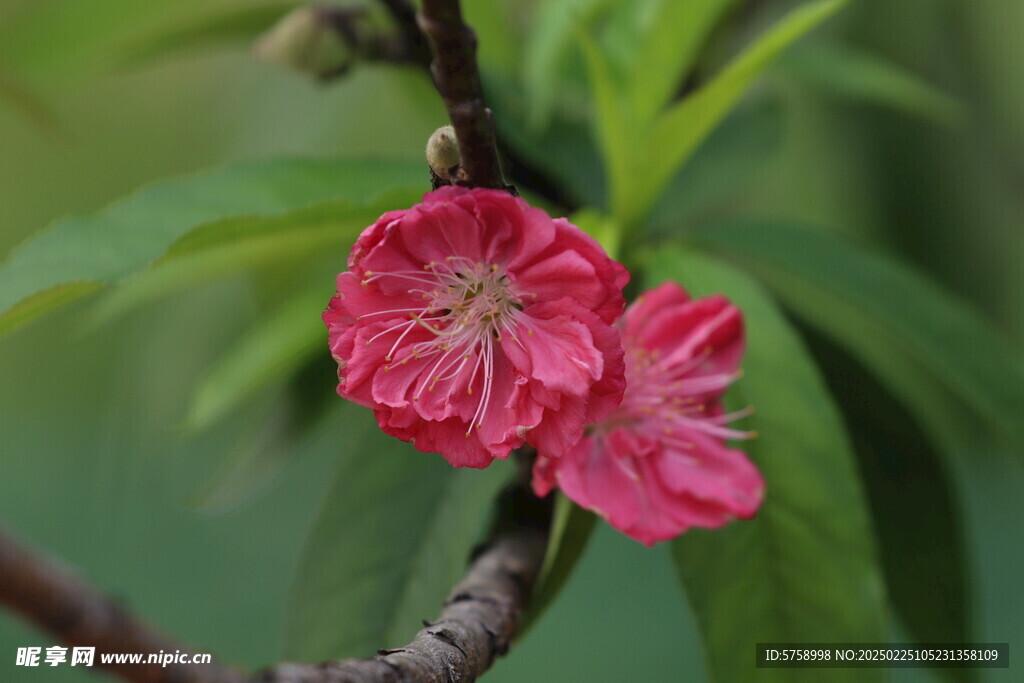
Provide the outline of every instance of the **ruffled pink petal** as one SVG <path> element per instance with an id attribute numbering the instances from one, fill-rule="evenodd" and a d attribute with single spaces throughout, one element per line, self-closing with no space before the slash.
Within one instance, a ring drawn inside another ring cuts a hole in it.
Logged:
<path id="1" fill-rule="evenodd" d="M 453 203 L 436 201 L 411 210 L 396 229 L 406 250 L 415 261 L 421 264 L 442 263 L 449 257 L 458 256 L 475 262 L 485 260 L 480 238 L 481 227 L 473 214 Z"/>
<path id="2" fill-rule="evenodd" d="M 374 342 L 373 338 L 391 327 L 390 322 L 379 322 L 356 328 L 352 340 L 352 347 L 344 366 L 344 383 L 338 388 L 346 397 L 364 404 L 373 403 L 372 388 L 372 378 L 386 363 L 385 358 L 391 346 L 379 336 Z"/>
<path id="3" fill-rule="evenodd" d="M 535 494 L 540 497 L 545 497 L 557 486 L 556 476 L 557 470 L 560 459 L 549 458 L 538 455 L 534 462 L 532 470 L 532 479 L 531 484 Z"/>
<path id="4" fill-rule="evenodd" d="M 621 316 L 626 304 L 621 291 L 629 281 L 629 272 L 620 264 L 610 258 L 595 239 L 571 224 L 563 218 L 553 220 L 556 232 L 555 241 L 545 254 L 573 250 L 594 264 L 596 274 L 603 283 L 608 294 L 604 302 L 594 308 L 594 312 L 606 323 L 612 324 Z"/>
<path id="5" fill-rule="evenodd" d="M 396 427 L 389 411 L 376 411 L 378 423 L 383 431 L 404 441 L 411 442 L 416 449 L 422 452 L 442 454 L 449 463 L 456 467 L 483 468 L 488 466 L 496 456 L 481 445 L 479 441 L 466 436 L 464 423 L 454 418 L 438 422 L 419 419 L 408 420 L 408 426 Z"/>
<path id="6" fill-rule="evenodd" d="M 566 250 L 523 268 L 516 276 L 515 281 L 516 288 L 524 299 L 540 302 L 557 300 L 567 296 L 573 299 L 584 308 L 591 310 L 603 303 L 607 296 L 606 285 L 596 277 L 596 270 L 593 264 L 573 250 Z"/>
<path id="7" fill-rule="evenodd" d="M 584 438 L 558 461 L 555 477 L 561 490 L 576 503 L 600 515 L 616 528 L 627 528 L 637 520 L 644 509 L 635 473 L 621 463 L 622 456 L 617 452 L 618 441 L 608 438 Z"/>
<path id="8" fill-rule="evenodd" d="M 523 374 L 539 381 L 550 390 L 569 394 L 580 395 L 586 394 L 594 382 L 602 377 L 604 370 L 604 356 L 595 346 L 593 337 L 588 326 L 574 318 L 571 314 L 577 307 L 571 299 L 564 299 L 556 302 L 544 303 L 529 307 L 517 315 L 516 338 L 512 340 L 503 339 L 503 347 L 519 343 L 529 360 L 529 367 L 517 367 Z M 520 356 L 516 354 L 512 361 L 520 360 Z"/>
<path id="9" fill-rule="evenodd" d="M 652 462 L 657 477 L 672 494 L 687 495 L 700 502 L 726 510 L 734 517 L 748 518 L 754 515 L 762 502 L 765 485 L 760 473 L 743 452 L 726 447 L 720 440 L 697 431 L 691 431 L 681 438 L 693 444 L 692 449 L 683 449 L 673 446 L 664 447 Z"/>
<path id="10" fill-rule="evenodd" d="M 689 302 L 690 298 L 685 289 L 675 282 L 668 281 L 658 286 L 645 292 L 637 298 L 635 302 L 630 305 L 628 315 L 624 316 L 620 322 L 623 335 L 633 345 L 641 345 L 645 337 L 645 330 L 652 317 L 668 308 Z"/>
<path id="11" fill-rule="evenodd" d="M 740 310 L 723 297 L 716 295 L 676 306 L 669 306 L 652 315 L 644 329 L 643 348 L 660 350 L 663 362 L 682 364 L 698 356 L 707 356 L 701 367 L 706 372 L 734 372 L 743 353 L 743 324 Z"/>
<path id="12" fill-rule="evenodd" d="M 545 410 L 543 421 L 533 429 L 526 433 L 526 441 L 535 447 L 538 453 L 546 457 L 559 458 L 583 437 L 586 409 L 586 399 L 569 395 L 563 395 L 559 410 Z"/>
<path id="13" fill-rule="evenodd" d="M 477 437 L 492 450 L 502 450 L 507 454 L 508 450 L 520 447 L 524 442 L 527 433 L 540 423 L 545 414 L 544 407 L 533 400 L 527 388 L 528 380 L 517 372 L 509 361 L 497 354 L 495 366 L 495 382 L 491 389 L 494 403 L 494 411 L 488 415 L 488 419 L 481 421 L 477 429 Z"/>
<path id="14" fill-rule="evenodd" d="M 408 210 L 398 210 L 385 213 L 372 225 L 363 231 L 350 253 L 347 263 L 350 270 L 359 270 L 359 266 L 362 259 L 368 252 L 380 242 L 388 231 L 396 222 L 407 214 Z"/>
<path id="15" fill-rule="evenodd" d="M 625 374 L 625 365 L 624 352 L 618 332 L 614 328 L 604 325 L 595 313 L 577 311 L 576 316 L 589 327 L 595 346 L 603 356 L 603 373 L 600 379 L 592 385 L 586 409 L 585 422 L 590 425 L 599 422 L 607 417 L 621 404 L 627 385 Z"/>

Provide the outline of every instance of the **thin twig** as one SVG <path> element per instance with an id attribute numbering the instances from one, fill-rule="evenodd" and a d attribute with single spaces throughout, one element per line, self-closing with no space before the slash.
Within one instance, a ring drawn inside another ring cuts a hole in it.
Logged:
<path id="1" fill-rule="evenodd" d="M 493 537 L 480 551 L 462 579 L 452 590 L 436 621 L 428 622 L 409 644 L 399 648 L 382 650 L 372 659 L 331 662 L 316 665 L 302 664 L 281 664 L 255 678 L 262 683 L 395 683 L 449 681 L 474 681 L 490 667 L 496 658 L 506 652 L 518 629 L 532 589 L 543 562 L 551 516 L 551 501 L 538 499 L 522 484 L 506 492 Z"/>
<path id="2" fill-rule="evenodd" d="M 428 66 L 431 60 L 431 51 L 425 35 L 420 31 L 417 25 L 415 8 L 409 0 L 381 0 L 382 4 L 387 8 L 401 34 L 406 47 L 406 52 L 410 61 Z"/>
<path id="3" fill-rule="evenodd" d="M 218 663 L 204 664 L 168 664 L 165 668 L 158 664 L 103 664 L 101 654 L 172 654 L 178 652 L 196 654 L 201 651 L 172 640 L 133 617 L 114 599 L 100 592 L 66 569 L 30 550 L 0 529 L 0 602 L 68 646 L 95 647 L 95 666 L 102 667 L 127 680 L 143 683 L 232 683 L 244 680 L 242 673 L 224 667 Z"/>
<path id="4" fill-rule="evenodd" d="M 423 0 L 417 19 L 419 27 L 430 40 L 434 54 L 431 69 L 435 86 L 443 99 L 456 134 L 461 159 L 457 183 L 463 185 L 507 190 L 514 193 L 516 189 L 506 183 L 502 174 L 496 145 L 494 126 L 491 112 L 485 105 L 476 55 L 477 42 L 475 34 L 463 21 L 458 0 Z"/>

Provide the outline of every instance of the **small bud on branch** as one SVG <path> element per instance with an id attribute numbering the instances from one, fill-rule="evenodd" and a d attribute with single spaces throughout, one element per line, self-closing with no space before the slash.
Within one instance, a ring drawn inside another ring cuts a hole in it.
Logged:
<path id="1" fill-rule="evenodd" d="M 439 127 L 428 139 L 426 150 L 426 157 L 428 165 L 434 178 L 434 189 L 442 185 L 450 184 L 454 181 L 460 161 L 458 146 L 455 131 L 452 125 Z"/>
<path id="2" fill-rule="evenodd" d="M 455 184 L 504 190 L 517 195 L 514 187 L 506 183 L 500 166 L 491 111 L 485 105 L 476 55 L 477 42 L 475 33 L 463 21 L 458 0 L 424 0 L 416 22 L 430 40 L 434 56 L 431 66 L 435 86 L 444 101 L 456 135 L 460 159 Z"/>

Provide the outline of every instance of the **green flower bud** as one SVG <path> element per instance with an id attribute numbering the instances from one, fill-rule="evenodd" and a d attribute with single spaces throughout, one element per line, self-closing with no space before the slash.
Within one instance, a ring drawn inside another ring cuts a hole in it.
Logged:
<path id="1" fill-rule="evenodd" d="M 435 175 L 444 180 L 453 181 L 452 172 L 460 163 L 460 159 L 455 131 L 451 125 L 446 125 L 435 130 L 428 140 L 426 148 L 426 157 L 428 165 Z"/>
<path id="2" fill-rule="evenodd" d="M 339 75 L 349 68 L 354 60 L 354 52 L 337 28 L 335 19 L 327 9 L 310 6 L 296 8 L 286 15 L 275 25 L 258 39 L 253 48 L 256 56 L 268 62 L 284 65 L 299 72 L 322 78 Z"/>

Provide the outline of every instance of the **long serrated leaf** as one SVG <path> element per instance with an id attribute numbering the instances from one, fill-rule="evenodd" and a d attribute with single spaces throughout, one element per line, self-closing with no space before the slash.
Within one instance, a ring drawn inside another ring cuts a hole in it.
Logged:
<path id="1" fill-rule="evenodd" d="M 628 193 L 632 183 L 633 168 L 636 158 L 635 153 L 639 131 L 630 118 L 631 109 L 625 105 L 607 57 L 589 31 L 582 24 L 575 24 L 577 40 L 583 53 L 587 67 L 588 78 L 595 100 L 597 137 L 603 153 L 605 172 L 610 188 L 612 213 L 618 215 L 615 209 L 628 203 Z"/>
<path id="2" fill-rule="evenodd" d="M 585 22 L 612 0 L 549 0 L 539 5 L 532 23 L 532 30 L 527 33 L 522 66 L 522 78 L 527 110 L 525 124 L 530 131 L 536 133 L 544 129 L 550 121 L 560 83 L 561 67 L 573 43 L 574 23 Z"/>
<path id="3" fill-rule="evenodd" d="M 832 15 L 845 4 L 845 0 L 820 0 L 796 8 L 736 57 L 718 74 L 698 91 L 662 113 L 655 122 L 646 138 L 642 155 L 642 173 L 634 179 L 633 186 L 615 214 L 624 225 L 632 225 L 642 220 L 671 178 L 734 105 L 750 85 L 785 48 Z"/>
<path id="4" fill-rule="evenodd" d="M 421 626 L 420 620 L 435 617 L 445 596 L 465 570 L 471 548 L 478 539 L 495 494 L 511 473 L 506 464 L 498 461 L 485 470 L 454 469 L 439 456 L 422 453 L 380 432 L 367 412 L 337 437 L 345 452 L 334 481 L 306 542 L 286 620 L 286 655 L 304 661 L 371 656 L 378 648 L 405 644 Z"/>
<path id="5" fill-rule="evenodd" d="M 120 59 L 123 64 L 134 65 L 190 50 L 228 46 L 248 43 L 273 26 L 275 22 L 296 6 L 294 2 L 278 2 L 230 9 L 207 16 L 200 14 L 199 16 L 170 27 L 163 28 L 158 32 L 151 32 L 123 51 Z"/>
<path id="6" fill-rule="evenodd" d="M 784 132 L 784 116 L 779 98 L 769 96 L 736 108 L 696 151 L 693 158 L 677 172 L 653 209 L 648 226 L 649 234 L 679 233 L 699 223 L 705 223 L 716 213 L 729 210 L 729 206 L 757 176 L 782 147 Z"/>
<path id="7" fill-rule="evenodd" d="M 630 81 L 630 104 L 636 112 L 636 118 L 641 126 L 652 121 L 678 90 L 686 72 L 690 69 L 713 27 L 723 14 L 737 0 L 689 0 L 683 3 L 676 0 L 659 0 L 644 19 L 644 38 L 633 65 Z"/>
<path id="8" fill-rule="evenodd" d="M 969 624 L 970 592 L 967 576 L 967 554 L 955 488 L 940 457 L 939 437 L 925 430 L 893 395 L 855 359 L 825 337 L 806 328 L 801 330 L 844 416 L 863 474 L 875 524 L 885 577 L 894 608 L 910 635 L 919 643 L 972 642 Z M 952 681 L 976 680 L 972 669 L 944 669 L 939 671 Z"/>
<path id="9" fill-rule="evenodd" d="M 223 455 L 220 467 L 203 484 L 201 489 L 190 502 L 195 508 L 212 513 L 222 513 L 238 508 L 261 490 L 267 487 L 279 476 L 295 453 L 295 436 L 292 432 L 292 409 L 283 393 L 274 395 L 270 403 L 260 410 L 258 423 L 239 437 L 234 445 Z"/>
<path id="10" fill-rule="evenodd" d="M 916 376 L 923 367 L 978 414 L 1017 444 L 1024 440 L 1024 368 L 1018 356 L 981 315 L 910 268 L 890 258 L 874 254 L 839 236 L 776 222 L 748 221 L 716 226 L 699 234 L 701 242 L 741 262 L 771 286 L 792 310 L 814 328 L 820 329 L 864 363 L 884 382 L 904 398 L 920 418 L 936 423 L 945 421 L 930 410 L 934 394 Z"/>
<path id="11" fill-rule="evenodd" d="M 255 423 L 250 419 L 245 429 L 223 456 L 221 466 L 203 484 L 191 501 L 199 510 L 215 513 L 231 511 L 253 501 L 259 493 L 269 489 L 281 478 L 286 468 L 297 460 L 314 444 L 324 444 L 324 435 L 337 434 L 362 408 L 339 399 L 334 389 L 336 365 L 324 350 L 288 376 L 273 382 L 269 388 L 260 392 L 263 400 L 250 400 L 238 411 L 256 415 Z"/>
<path id="12" fill-rule="evenodd" d="M 559 193 L 561 203 L 570 206 L 588 205 L 601 206 L 606 201 L 601 158 L 588 128 L 586 119 L 570 120 L 560 115 L 553 115 L 543 133 L 528 133 L 523 122 L 528 104 L 520 94 L 513 81 L 490 73 L 484 84 L 486 98 L 501 115 L 496 121 L 500 137 L 508 142 L 532 169 L 552 178 L 551 184 Z M 519 170 L 513 162 L 512 172 Z"/>
<path id="13" fill-rule="evenodd" d="M 54 111 L 43 99 L 28 86 L 22 83 L 9 74 L 6 69 L 0 68 L 0 104 L 11 107 L 24 117 L 41 131 L 51 136 L 59 136 L 65 133 Z"/>
<path id="14" fill-rule="evenodd" d="M 651 260 L 650 283 L 673 278 L 697 296 L 721 292 L 737 304 L 745 315 L 748 348 L 743 362 L 745 376 L 732 390 L 757 410 L 746 425 L 758 434 L 744 448 L 762 471 L 767 484 L 766 499 L 756 519 L 715 530 L 692 530 L 673 543 L 674 560 L 702 630 L 713 680 L 747 680 L 753 667 L 756 642 L 884 642 L 887 638 L 885 592 L 860 479 L 841 419 L 816 369 L 800 340 L 772 299 L 746 275 L 705 255 L 663 249 Z M 830 681 L 882 681 L 883 670 L 830 670 Z M 764 669 L 757 678 L 769 681 L 797 681 L 803 672 L 786 669 Z"/>
<path id="15" fill-rule="evenodd" d="M 331 281 L 327 280 L 322 285 L 298 294 L 262 319 L 256 321 L 232 347 L 228 349 L 207 373 L 196 389 L 186 422 L 190 429 L 200 429 L 212 423 L 267 384 L 290 374 L 317 350 L 326 353 L 326 332 L 320 316 L 331 294 Z"/>
<path id="16" fill-rule="evenodd" d="M 361 231 L 389 209 L 411 205 L 418 199 L 420 192 L 416 189 L 386 191 L 364 205 L 347 200 L 332 200 L 268 218 L 247 216 L 234 217 L 197 226 L 171 245 L 163 256 L 148 269 L 123 282 L 123 286 L 98 303 L 93 313 L 92 326 L 98 327 L 125 313 L 181 290 L 191 288 L 231 275 L 276 265 L 293 267 L 301 260 L 306 273 L 327 264 L 321 275 L 326 283 Z"/>
<path id="17" fill-rule="evenodd" d="M 796 48 L 783 57 L 782 64 L 786 70 L 821 91 L 854 100 L 873 103 L 946 124 L 955 124 L 964 116 L 964 106 L 960 101 L 927 82 L 915 74 L 872 54 L 851 47 L 822 42 Z"/>
<path id="18" fill-rule="evenodd" d="M 117 283 L 148 266 L 166 252 L 171 244 L 193 229 L 232 216 L 269 219 L 316 203 L 334 199 L 363 203 L 389 188 L 414 186 L 422 177 L 422 167 L 418 163 L 379 160 L 317 161 L 292 160 L 239 164 L 180 180 L 154 185 L 91 217 L 66 219 L 39 233 L 14 250 L 0 268 L 0 333 L 101 287 Z M 46 296 L 46 291 L 60 291 L 61 296 Z"/>

